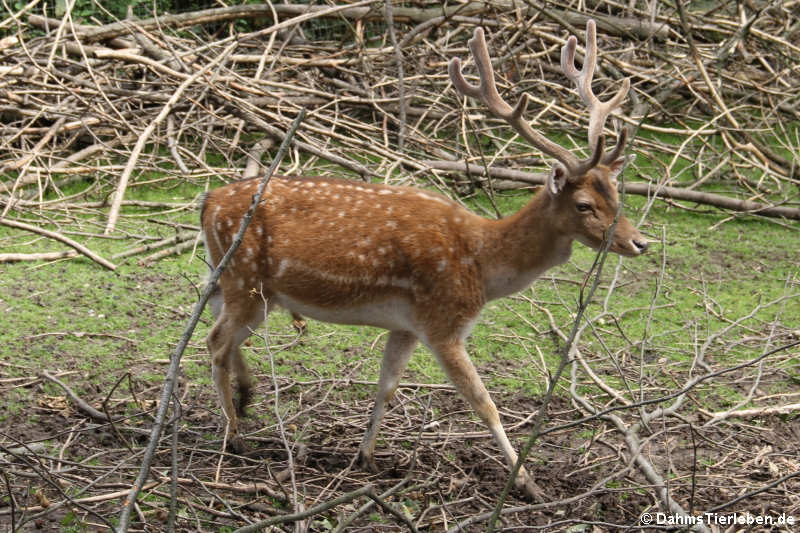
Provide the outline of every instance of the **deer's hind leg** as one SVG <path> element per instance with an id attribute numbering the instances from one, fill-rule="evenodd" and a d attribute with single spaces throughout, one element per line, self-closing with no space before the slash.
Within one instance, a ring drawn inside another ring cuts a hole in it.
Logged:
<path id="1" fill-rule="evenodd" d="M 250 400 L 252 395 L 251 388 L 252 381 L 250 375 L 249 369 L 243 357 L 239 346 L 234 346 L 230 359 L 234 376 L 237 382 L 237 395 L 233 400 L 237 413 L 241 417 L 246 416 L 245 409 Z M 224 302 L 222 290 L 218 284 L 211 294 L 208 303 L 210 309 L 215 323 L 222 314 Z"/>
<path id="2" fill-rule="evenodd" d="M 265 315 L 263 302 L 244 295 L 236 295 L 240 297 L 232 301 L 227 298 L 215 323 L 206 340 L 212 359 L 212 378 L 219 397 L 220 404 L 228 424 L 230 446 L 240 454 L 245 448 L 239 433 L 237 414 L 243 416 L 245 407 L 251 396 L 251 379 L 249 370 L 240 350 L 241 344 L 263 320 Z M 231 388 L 230 377 L 232 370 L 237 382 L 238 393 L 235 404 Z"/>

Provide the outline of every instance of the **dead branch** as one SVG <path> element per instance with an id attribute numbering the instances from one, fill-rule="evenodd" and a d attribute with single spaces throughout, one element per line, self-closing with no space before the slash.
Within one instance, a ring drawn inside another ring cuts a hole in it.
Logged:
<path id="1" fill-rule="evenodd" d="M 749 418 L 766 417 L 777 414 L 784 415 L 796 412 L 800 409 L 800 403 L 789 404 L 774 406 L 767 406 L 749 409 L 742 409 L 731 411 L 710 412 L 704 409 L 699 409 L 699 412 L 706 416 L 711 418 L 716 421 L 732 417 L 745 418 Z"/>
<path id="2" fill-rule="evenodd" d="M 156 252 L 140 260 L 139 263 L 142 266 L 147 266 L 163 258 L 173 255 L 178 255 L 181 253 L 194 247 L 197 237 L 197 233 L 186 238 L 182 238 L 175 246 Z M 176 239 L 170 239 L 174 241 Z"/>
<path id="3" fill-rule="evenodd" d="M 56 384 L 62 388 L 77 407 L 81 411 L 91 417 L 91 418 L 100 422 L 107 423 L 111 421 L 106 414 L 89 405 L 86 401 L 81 398 L 68 386 L 60 380 L 50 374 L 46 371 L 42 371 L 41 376 Z"/>
<path id="4" fill-rule="evenodd" d="M 747 200 L 741 200 L 717 194 L 670 186 L 627 181 L 624 186 L 625 193 L 649 197 L 655 196 L 659 197 L 692 202 L 699 204 L 713 206 L 734 211 L 771 217 L 800 220 L 800 208 L 777 205 L 767 205 Z M 534 185 L 544 185 L 546 178 L 545 174 L 524 172 L 512 169 L 489 167 L 488 176 Z M 487 173 L 486 169 L 480 165 L 449 161 L 423 161 L 423 164 L 435 169 L 456 172 L 468 171 L 470 175 L 485 177 Z"/>
<path id="5" fill-rule="evenodd" d="M 0 253 L 0 263 L 4 263 L 24 261 L 49 261 L 67 258 L 72 258 L 78 256 L 78 252 L 71 250 L 67 250 L 59 252 L 25 253 Z"/>
<path id="6" fill-rule="evenodd" d="M 0 218 L 0 225 L 4 225 L 10 227 L 38 234 L 61 242 L 75 249 L 76 251 L 108 269 L 112 271 L 116 269 L 116 265 L 101 257 L 84 246 L 77 242 L 57 232 L 46 230 L 37 226 L 4 218 Z"/>
<path id="7" fill-rule="evenodd" d="M 195 232 L 180 232 L 173 236 L 155 242 L 149 243 L 111 256 L 114 260 L 128 257 L 153 250 L 171 244 L 178 244 L 185 241 L 195 239 L 199 235 Z"/>

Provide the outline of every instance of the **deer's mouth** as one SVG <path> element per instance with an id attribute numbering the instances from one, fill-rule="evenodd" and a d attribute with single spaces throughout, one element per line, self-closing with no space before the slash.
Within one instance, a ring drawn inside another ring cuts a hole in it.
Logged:
<path id="1" fill-rule="evenodd" d="M 617 241 L 611 246 L 610 251 L 626 257 L 635 257 L 643 254 L 647 251 L 649 244 L 647 240 L 641 237 L 637 238 L 633 238 L 627 241 L 621 243 Z"/>

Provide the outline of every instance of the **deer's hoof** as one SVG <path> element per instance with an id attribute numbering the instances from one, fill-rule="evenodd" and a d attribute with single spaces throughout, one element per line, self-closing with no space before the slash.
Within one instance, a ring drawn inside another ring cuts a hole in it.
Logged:
<path id="1" fill-rule="evenodd" d="M 360 449 L 358 457 L 358 462 L 362 470 L 373 473 L 377 473 L 378 469 L 375 463 L 373 454 L 368 454 Z"/>
<path id="2" fill-rule="evenodd" d="M 239 385 L 238 394 L 235 400 L 235 406 L 238 417 L 247 417 L 246 406 L 251 402 L 252 394 L 250 386 L 243 386 Z"/>
<path id="3" fill-rule="evenodd" d="M 535 503 L 540 503 L 546 501 L 545 493 L 533 480 L 529 474 L 525 473 L 524 475 L 518 475 L 515 481 L 515 487 L 519 490 L 523 492 L 526 497 Z"/>
<path id="4" fill-rule="evenodd" d="M 234 453 L 238 455 L 244 455 L 248 452 L 248 448 L 243 438 L 239 435 L 235 435 L 229 439 L 228 444 L 228 448 Z"/>

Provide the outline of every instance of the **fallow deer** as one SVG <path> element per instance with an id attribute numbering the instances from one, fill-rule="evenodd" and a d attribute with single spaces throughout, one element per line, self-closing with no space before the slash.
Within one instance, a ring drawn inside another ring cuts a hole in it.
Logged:
<path id="1" fill-rule="evenodd" d="M 604 152 L 602 131 L 608 115 L 620 104 L 630 87 L 627 79 L 613 99 L 601 103 L 592 92 L 591 82 L 596 59 L 595 25 L 588 22 L 586 56 L 580 72 L 574 66 L 575 36 L 562 49 L 562 68 L 590 109 L 589 142 L 593 153 L 583 160 L 534 131 L 522 116 L 527 103 L 525 95 L 513 109 L 499 96 L 482 30 L 478 28 L 469 43 L 480 77 L 479 87 L 465 81 L 457 57 L 450 62 L 449 74 L 458 92 L 480 99 L 492 113 L 506 121 L 534 146 L 555 158 L 546 185 L 515 215 L 498 220 L 486 220 L 444 196 L 426 190 L 325 178 L 271 178 L 235 257 L 222 275 L 210 305 L 216 321 L 206 341 L 213 360 L 213 379 L 229 429 L 233 449 L 243 449 L 236 411 L 241 415 L 250 396 L 251 378 L 239 347 L 276 304 L 293 313 L 327 322 L 376 326 L 390 331 L 385 347 L 374 408 L 359 450 L 360 465 L 373 471 L 376 436 L 387 405 L 419 340 L 433 352 L 451 381 L 489 429 L 510 467 L 518 457 L 504 430 L 496 408 L 465 349 L 465 341 L 486 302 L 523 290 L 546 270 L 567 260 L 575 239 L 597 250 L 603 245 L 618 208 L 616 178 L 624 166 L 625 129 L 612 150 Z M 251 178 L 210 191 L 202 204 L 201 221 L 211 265 L 216 265 L 230 245 L 259 182 Z M 619 216 L 609 250 L 625 256 L 636 256 L 646 251 L 648 243 L 626 217 Z M 514 483 L 532 495 L 537 489 L 523 467 Z M 230 381 L 231 369 L 239 387 L 235 405 Z"/>

